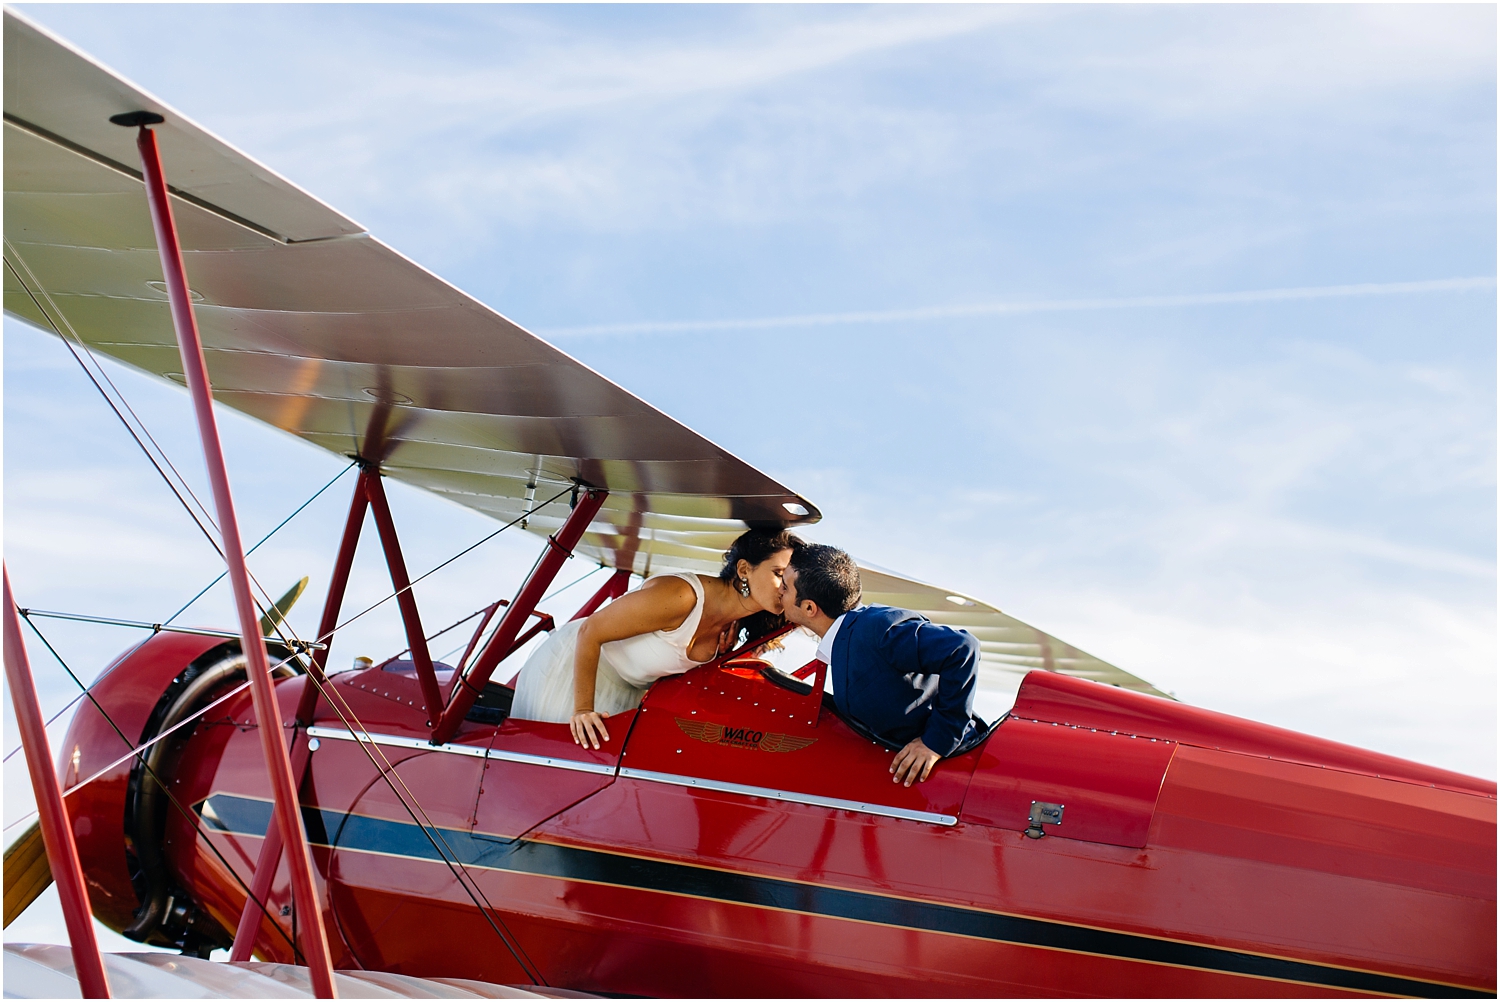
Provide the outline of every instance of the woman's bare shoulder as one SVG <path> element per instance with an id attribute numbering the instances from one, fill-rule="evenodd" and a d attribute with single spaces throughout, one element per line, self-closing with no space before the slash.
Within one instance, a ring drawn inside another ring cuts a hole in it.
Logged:
<path id="1" fill-rule="evenodd" d="M 685 615 L 696 604 L 697 596 L 690 583 L 682 577 L 674 574 L 664 574 L 646 580 L 639 590 L 644 594 L 649 594 L 653 600 L 673 608 L 681 607 Z"/>
<path id="2" fill-rule="evenodd" d="M 694 607 L 696 599 L 692 585 L 680 578 L 665 575 L 649 579 L 638 588 L 609 603 L 587 618 L 584 629 L 586 635 L 605 642 L 660 630 L 671 630 L 681 625 Z"/>

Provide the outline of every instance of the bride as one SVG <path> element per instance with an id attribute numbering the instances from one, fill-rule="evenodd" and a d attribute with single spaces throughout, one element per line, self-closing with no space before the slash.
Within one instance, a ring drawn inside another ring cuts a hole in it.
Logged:
<path id="1" fill-rule="evenodd" d="M 569 724 L 575 743 L 596 748 L 610 739 L 604 720 L 612 714 L 638 707 L 647 687 L 658 678 L 687 671 L 726 652 L 744 635 L 747 639 L 763 635 L 780 623 L 782 576 L 801 540 L 784 530 L 753 529 L 739 536 L 725 555 L 725 565 L 717 578 L 691 573 L 659 574 L 585 619 L 573 621 L 553 632 L 525 663 L 518 676 L 511 717 Z"/>

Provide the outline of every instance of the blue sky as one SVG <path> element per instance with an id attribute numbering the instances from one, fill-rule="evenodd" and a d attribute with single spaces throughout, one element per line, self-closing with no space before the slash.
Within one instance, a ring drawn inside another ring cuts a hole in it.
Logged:
<path id="1" fill-rule="evenodd" d="M 827 516 L 810 534 L 880 564 L 975 594 L 1192 702 L 1473 773 L 1495 776 L 1495 8 L 1487 6 L 638 7 L 23 5 L 21 10 L 367 226 L 379 237 L 814 500 Z M 55 342 L 5 322 L 6 554 L 22 603 L 159 619 L 218 571 Z M 276 433 L 226 418 L 232 472 L 253 538 L 337 472 L 340 464 Z M 314 620 L 346 490 L 336 488 L 260 556 L 268 583 L 314 575 L 300 617 Z M 436 623 L 514 586 L 533 544 L 503 539 L 421 593 Z M 481 520 L 405 491 L 395 497 L 414 567 L 426 567 L 488 531 Z M 122 386 L 185 466 L 198 466 L 181 392 L 121 371 Z M 125 637 L 70 629 L 57 642 L 92 674 Z M 345 654 L 394 650 L 395 622 L 368 624 Z M 1352 286 L 1339 293 L 1213 301 L 1215 294 Z M 381 567 L 370 562 L 355 586 L 379 598 Z M 210 597 L 199 619 L 229 621 L 227 604 Z M 814 314 L 839 322 L 736 323 Z M 14 764 L 7 766 L 6 821 L 13 817 Z M 47 682 L 43 697 L 61 706 L 67 687 Z"/>

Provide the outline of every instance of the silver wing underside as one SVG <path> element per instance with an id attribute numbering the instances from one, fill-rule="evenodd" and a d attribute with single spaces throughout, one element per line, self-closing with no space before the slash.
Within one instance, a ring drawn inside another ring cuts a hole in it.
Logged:
<path id="1" fill-rule="evenodd" d="M 608 566 L 644 573 L 671 568 L 717 572 L 723 550 L 749 524 L 797 525 L 817 521 L 820 512 L 807 500 L 391 249 L 346 217 L 23 18 L 4 13 L 5 312 L 157 377 L 182 382 L 181 367 L 131 130 L 107 121 L 116 113 L 148 109 L 166 117 L 156 126 L 215 397 L 219 402 L 338 454 L 377 461 L 386 475 L 506 522 L 525 516 L 528 530 L 547 535 L 563 522 L 574 483 L 608 489 L 609 498 L 578 549 Z M 1040 667 L 1156 693 L 1151 686 L 971 598 L 956 606 L 943 590 L 871 568 L 865 570 L 866 600 L 907 607 L 977 634 L 987 670 L 1005 677 Z"/>
<path id="2" fill-rule="evenodd" d="M 1026 673 L 1035 669 L 1053 671 L 1154 695 L 1172 697 L 1139 678 L 1075 648 L 975 598 L 862 564 L 860 568 L 864 602 L 909 609 L 920 613 L 934 622 L 967 630 L 981 642 L 981 685 L 995 692 L 1014 693 Z"/>
<path id="3" fill-rule="evenodd" d="M 163 952 L 101 953 L 111 991 L 124 998 L 211 998 L 247 999 L 316 997 L 307 967 L 257 961 L 239 962 L 210 961 Z M 381 972 L 344 970 L 334 973 L 336 988 L 342 998 L 489 999 L 544 999 L 553 997 L 519 988 L 461 979 L 425 979 Z M 71 947 L 54 944 L 8 943 L 4 945 L 4 997 L 26 999 L 81 998 Z"/>

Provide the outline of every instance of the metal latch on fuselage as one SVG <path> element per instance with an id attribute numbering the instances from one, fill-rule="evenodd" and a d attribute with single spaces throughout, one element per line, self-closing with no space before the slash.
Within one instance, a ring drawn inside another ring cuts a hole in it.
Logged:
<path id="1" fill-rule="evenodd" d="M 1029 825 L 1024 833 L 1028 838 L 1037 839 L 1042 838 L 1045 834 L 1042 824 L 1061 825 L 1064 805 L 1045 802 L 1032 801 L 1029 814 Z"/>

